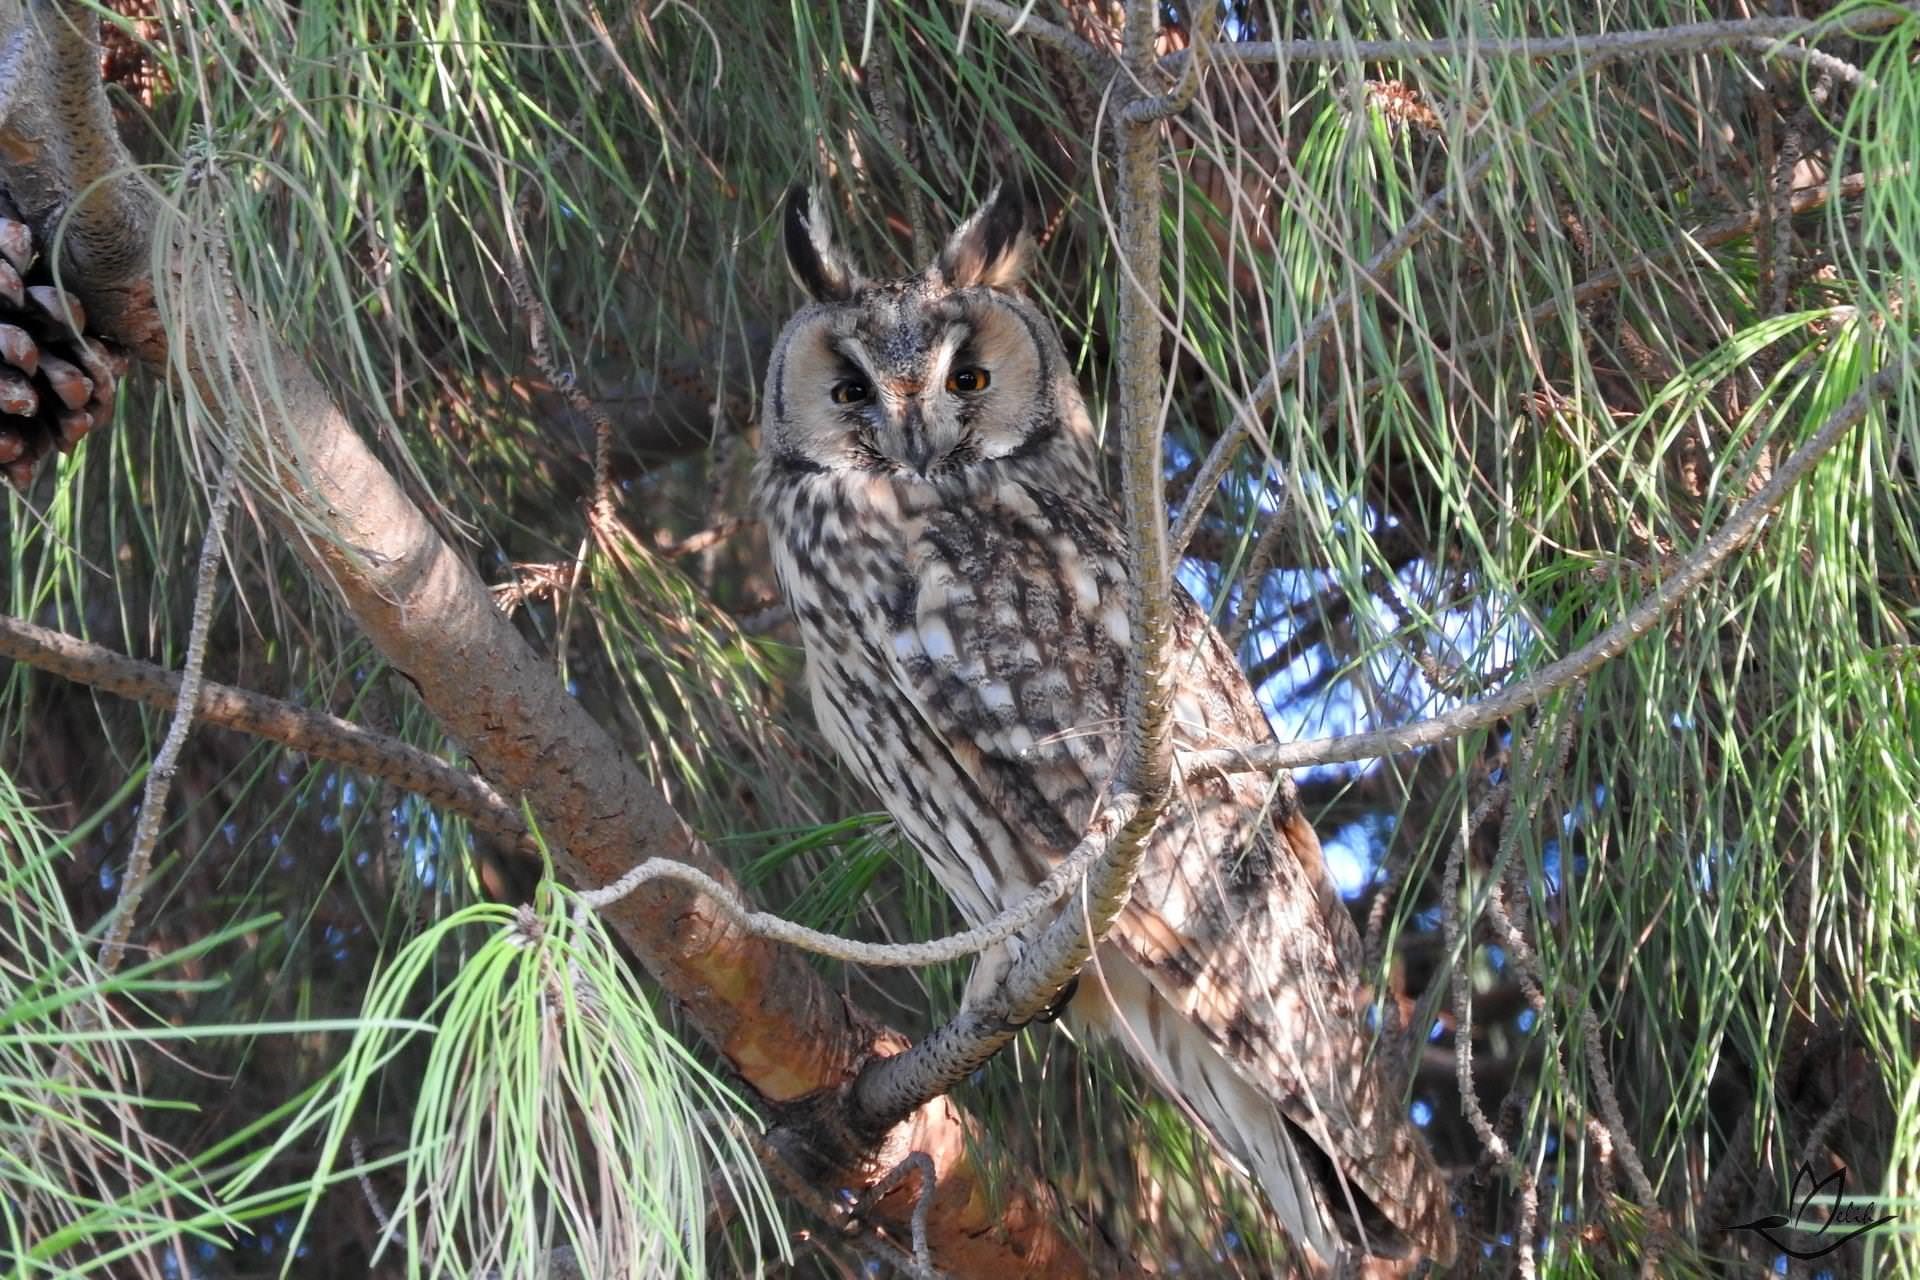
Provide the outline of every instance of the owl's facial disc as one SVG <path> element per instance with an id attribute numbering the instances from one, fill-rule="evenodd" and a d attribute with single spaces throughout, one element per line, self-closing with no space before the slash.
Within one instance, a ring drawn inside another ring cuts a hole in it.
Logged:
<path id="1" fill-rule="evenodd" d="M 1017 452 L 1036 428 L 1035 407 L 1045 403 L 1038 338 L 1013 304 L 982 288 L 931 299 L 914 283 L 865 291 L 844 305 L 823 307 L 816 321 L 790 345 L 782 380 L 786 410 L 792 421 L 806 426 L 806 456 L 835 468 L 882 471 L 931 479 Z"/>

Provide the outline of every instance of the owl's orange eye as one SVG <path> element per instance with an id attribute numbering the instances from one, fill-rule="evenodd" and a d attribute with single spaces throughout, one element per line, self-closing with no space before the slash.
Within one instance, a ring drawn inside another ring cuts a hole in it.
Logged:
<path id="1" fill-rule="evenodd" d="M 990 374 L 982 367 L 968 367 L 952 371 L 945 382 L 948 392 L 969 393 L 986 389 L 990 384 Z"/>
<path id="2" fill-rule="evenodd" d="M 865 381 L 857 378 L 849 378 L 836 383 L 830 393 L 834 403 L 842 405 L 855 405 L 865 403 L 870 397 L 870 387 Z"/>

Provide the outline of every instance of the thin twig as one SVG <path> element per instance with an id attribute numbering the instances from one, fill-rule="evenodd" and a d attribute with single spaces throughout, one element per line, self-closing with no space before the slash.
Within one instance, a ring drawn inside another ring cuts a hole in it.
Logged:
<path id="1" fill-rule="evenodd" d="M 1486 1116 L 1472 1082 L 1472 1012 L 1468 938 L 1470 922 L 1461 906 L 1462 883 L 1469 848 L 1478 830 L 1501 805 L 1511 803 L 1512 783 L 1510 779 L 1499 784 L 1465 817 L 1444 866 L 1440 900 L 1444 907 L 1442 922 L 1445 954 L 1450 957 L 1454 1023 L 1454 1065 L 1463 1112 L 1490 1157 L 1497 1163 L 1508 1164 L 1514 1154 Z M 1515 748 L 1516 762 L 1531 749 L 1524 738 Z"/>
<path id="2" fill-rule="evenodd" d="M 864 1193 L 851 1215 L 856 1218 L 888 1195 L 909 1177 L 918 1176 L 919 1183 L 910 1220 L 911 1259 L 916 1280 L 926 1280 L 936 1275 L 927 1240 L 926 1224 L 936 1183 L 936 1172 L 932 1159 L 925 1152 L 913 1151 L 906 1155 Z"/>
<path id="3" fill-rule="evenodd" d="M 1644 1208 L 1654 1209 L 1658 1202 L 1641 1159 L 1627 1132 L 1625 1120 L 1605 1057 L 1602 1032 L 1597 1019 L 1590 1006 L 1581 1010 L 1584 1045 L 1588 1067 L 1615 1152 L 1627 1169 L 1636 1197 Z"/>
<path id="4" fill-rule="evenodd" d="M 1523 884 L 1513 915 L 1507 911 L 1504 886 L 1518 865 L 1514 860 L 1521 835 L 1535 823 L 1542 805 L 1564 776 L 1571 752 L 1578 715 L 1568 714 L 1564 720 L 1543 770 L 1538 767 L 1538 739 L 1545 726 L 1537 722 L 1513 753 L 1506 793 L 1506 808 L 1494 858 L 1486 873 L 1487 889 L 1482 906 L 1507 952 L 1509 967 L 1517 974 L 1525 997 L 1540 1020 L 1540 1034 L 1553 1044 L 1560 1075 L 1564 1075 L 1537 953 L 1514 916 L 1525 919 Z M 1515 1183 L 1520 1219 L 1514 1234 L 1517 1272 L 1527 1280 L 1537 1275 L 1533 1233 L 1538 1210 L 1539 1185 L 1535 1165 L 1514 1149 L 1506 1161 Z M 1455 956 L 1456 999 L 1466 966 Z M 1522 1103 L 1517 1089 L 1507 1099 L 1509 1106 Z M 1525 803 L 1515 803 L 1516 793 L 1525 793 Z M 1570 699 L 1577 704 L 1580 690 L 1576 687 Z M 1456 1049 L 1470 1049 L 1470 1036 L 1464 1048 L 1456 1041 Z M 1452 910 L 1458 899 L 1448 898 Z"/>
<path id="5" fill-rule="evenodd" d="M 508 227 L 510 256 L 508 275 L 509 293 L 527 328 L 531 356 L 537 369 L 575 412 L 579 413 L 594 430 L 593 480 L 588 512 L 590 523 L 596 525 L 610 518 L 616 504 L 611 478 L 613 426 L 610 416 L 598 402 L 579 387 L 574 371 L 561 368 L 550 344 L 546 312 L 531 283 L 526 261 L 530 248 L 525 228 L 531 216 L 534 186 L 527 181 L 518 193 Z M 547 157 L 549 164 L 556 164 L 564 154 L 563 144 L 556 144 Z"/>
<path id="6" fill-rule="evenodd" d="M 1796 483 L 1859 421 L 1879 398 L 1896 388 L 1905 374 L 1897 365 L 1876 373 L 1842 404 L 1807 442 L 1776 467 L 1768 481 L 1731 515 L 1717 532 L 1677 566 L 1674 572 L 1615 624 L 1575 652 L 1495 694 L 1429 719 L 1388 729 L 1237 750 L 1227 749 L 1183 753 L 1180 766 L 1188 775 L 1269 771 L 1374 758 L 1434 746 L 1505 719 L 1579 680 L 1624 651 L 1705 581 L 1721 563 L 1748 541 Z"/>
<path id="7" fill-rule="evenodd" d="M 1245 640 L 1262 595 L 1262 590 L 1280 535 L 1295 517 L 1291 508 L 1292 489 L 1289 485 L 1282 491 L 1279 508 L 1270 516 L 1250 549 L 1239 578 L 1237 602 L 1225 633 L 1225 638 L 1229 648 L 1238 653 Z"/>
<path id="8" fill-rule="evenodd" d="M 213 611 L 213 595 L 222 559 L 224 530 L 237 487 L 237 457 L 229 450 L 220 475 L 199 554 L 188 642 L 178 695 L 169 729 L 148 770 L 120 899 L 100 948 L 101 971 L 111 974 L 119 967 L 146 884 L 178 761 L 193 722 L 203 675 L 206 641 Z"/>
<path id="9" fill-rule="evenodd" d="M 1149 826 L 1171 788 L 1171 686 L 1166 672 L 1173 625 L 1174 549 L 1170 547 L 1166 522 L 1163 397 L 1164 377 L 1160 350 L 1161 208 L 1160 131 L 1157 121 L 1129 122 L 1123 108 L 1116 122 L 1118 149 L 1116 250 L 1128 278 L 1118 305 L 1115 355 L 1119 370 L 1117 407 L 1122 446 L 1122 510 L 1127 538 L 1131 648 L 1123 707 L 1128 731 L 1108 794 L 1138 790 Z M 1127 15 L 1128 56 L 1136 72 L 1145 72 L 1153 51 L 1158 5 L 1151 0 L 1135 0 Z"/>
<path id="10" fill-rule="evenodd" d="M 1218 0 L 1202 0 L 1193 12 L 1188 27 L 1190 41 L 1178 71 L 1175 86 L 1165 95 L 1137 98 L 1122 109 L 1120 117 L 1128 125 L 1143 126 L 1183 111 L 1191 104 L 1198 91 L 1210 48 L 1215 44 L 1215 29 L 1218 19 Z"/>
<path id="11" fill-rule="evenodd" d="M 1774 226 L 1773 260 L 1771 265 L 1770 316 L 1785 313 L 1792 273 L 1790 261 L 1796 238 L 1787 216 L 1795 177 L 1806 149 L 1808 135 L 1816 126 L 1816 117 L 1824 108 L 1832 89 L 1833 75 L 1820 71 L 1803 104 L 1789 123 L 1776 163 L 1771 196 Z"/>
<path id="12" fill-rule="evenodd" d="M 920 148 L 914 133 L 907 124 L 905 103 L 896 97 L 898 71 L 889 41 L 883 39 L 870 48 L 867 63 L 872 111 L 881 134 L 894 149 L 893 165 L 903 191 L 914 262 L 931 261 L 935 252 L 935 239 L 929 226 L 923 189 L 916 179 Z"/>
<path id="13" fill-rule="evenodd" d="M 1032 2 L 1019 7 L 997 0 L 966 0 L 968 11 L 982 14 L 1006 30 L 1010 36 L 1028 36 L 1067 55 L 1080 65 L 1092 79 L 1104 79 L 1113 72 L 1114 60 L 1074 33 L 1044 18 L 1034 16 Z"/>
<path id="14" fill-rule="evenodd" d="M 1877 82 L 1852 63 L 1831 54 L 1809 47 L 1756 38 L 1749 43 L 1749 47 L 1760 56 L 1801 63 L 1857 88 L 1874 89 L 1878 87 Z"/>
<path id="15" fill-rule="evenodd" d="M 866 1225 L 860 1222 L 857 1213 L 823 1193 L 820 1187 L 803 1175 L 789 1151 L 782 1146 L 782 1139 L 792 1137 L 790 1131 L 777 1130 L 766 1136 L 748 1129 L 744 1135 L 764 1168 L 781 1187 L 818 1220 L 844 1230 L 860 1230 Z M 885 1234 L 876 1231 L 868 1231 L 861 1237 L 862 1243 L 917 1280 L 938 1280 L 939 1273 L 928 1266 L 923 1272 L 915 1255 Z M 926 1211 L 930 1206 L 934 1180 L 930 1175 L 923 1183 L 921 1195 L 917 1198 L 909 1230 L 924 1242 Z M 884 1176 L 897 1180 L 913 1168 L 915 1155 L 931 1164 L 931 1158 L 916 1151 Z M 876 1205 L 880 1196 L 869 1196 L 861 1201 L 860 1210 Z"/>
<path id="16" fill-rule="evenodd" d="M 646 858 L 610 885 L 581 892 L 580 899 L 586 908 L 600 910 L 653 880 L 668 879 L 694 886 L 710 899 L 726 919 L 752 934 L 846 962 L 877 967 L 927 967 L 977 954 L 1025 930 L 1077 886 L 1087 869 L 1106 851 L 1106 843 L 1089 835 L 1069 856 L 1056 865 L 1046 878 L 1023 898 L 983 924 L 938 939 L 894 944 L 872 943 L 815 930 L 773 914 L 748 908 L 741 899 L 711 876 L 685 863 L 661 857 Z"/>
<path id="17" fill-rule="evenodd" d="M 356 1134 L 349 1137 L 350 1152 L 354 1163 L 353 1172 L 363 1199 L 380 1229 L 376 1237 L 377 1242 L 373 1254 L 373 1261 L 377 1261 L 394 1234 L 396 1218 L 374 1185 L 368 1167 L 369 1163 L 362 1139 Z"/>

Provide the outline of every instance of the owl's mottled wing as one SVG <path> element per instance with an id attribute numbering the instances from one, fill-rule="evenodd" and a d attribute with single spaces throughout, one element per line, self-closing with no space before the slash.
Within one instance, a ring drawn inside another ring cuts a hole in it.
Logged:
<path id="1" fill-rule="evenodd" d="M 1436 1257 L 1452 1252 L 1446 1189 L 1399 1104 L 1374 1067 L 1355 980 L 1361 965 L 1357 935 L 1324 869 L 1318 842 L 1286 786 L 1251 774 L 1176 782 L 1175 793 L 1148 849 L 1135 895 L 1111 939 L 1148 974 L 1155 989 L 1315 1146 L 1328 1154 L 1354 1195 L 1350 1207 L 1340 1180 L 1320 1177 L 1330 1209 L 1382 1230 L 1378 1212 Z M 1123 551 L 1115 521 L 1104 509 L 1008 479 L 926 515 L 908 554 L 906 590 L 888 605 L 892 673 L 929 727 L 997 802 L 1002 815 L 1031 850 L 1056 859 L 1078 840 L 1112 765 L 1117 745 L 1129 638 Z M 1180 592 L 1173 669 L 1176 746 L 1184 748 L 1250 746 L 1271 741 L 1271 730 L 1239 667 L 1198 606 Z M 1247 1134 L 1272 1129 L 1249 1122 Z"/>

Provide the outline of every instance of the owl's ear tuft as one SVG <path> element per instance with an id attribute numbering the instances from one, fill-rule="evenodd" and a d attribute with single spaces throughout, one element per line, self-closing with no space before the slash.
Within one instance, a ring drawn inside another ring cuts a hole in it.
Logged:
<path id="1" fill-rule="evenodd" d="M 798 282 L 815 301 L 829 302 L 850 300 L 862 280 L 832 241 L 832 230 L 825 206 L 817 191 L 796 185 L 789 192 L 785 206 L 784 238 L 789 267 Z"/>
<path id="2" fill-rule="evenodd" d="M 940 275 L 951 288 L 979 286 L 1010 290 L 1019 288 L 1035 245 L 1026 228 L 1026 206 L 1016 186 L 1004 181 L 997 184 L 982 207 L 956 229 L 936 263 Z"/>

